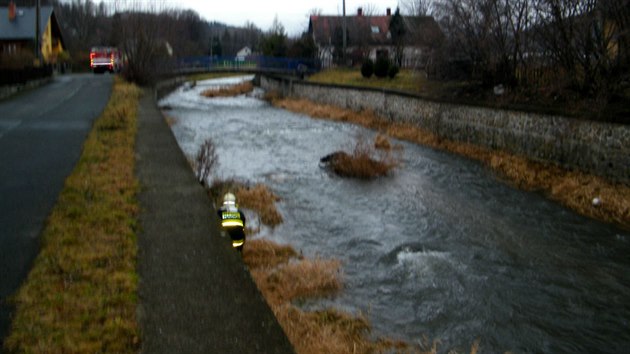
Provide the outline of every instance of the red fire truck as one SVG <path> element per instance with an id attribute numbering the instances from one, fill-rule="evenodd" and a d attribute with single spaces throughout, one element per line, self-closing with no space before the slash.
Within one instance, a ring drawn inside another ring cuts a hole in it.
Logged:
<path id="1" fill-rule="evenodd" d="M 119 72 L 122 67 L 122 54 L 117 48 L 113 47 L 92 47 L 90 54 L 90 67 L 94 73 L 103 73 L 107 71 L 111 73 Z"/>

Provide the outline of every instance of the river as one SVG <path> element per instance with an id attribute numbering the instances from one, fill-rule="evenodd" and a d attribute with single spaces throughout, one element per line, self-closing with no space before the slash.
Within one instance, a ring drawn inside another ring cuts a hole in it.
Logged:
<path id="1" fill-rule="evenodd" d="M 334 297 L 303 303 L 307 308 L 330 307 L 366 315 L 373 327 L 373 334 L 420 344 L 424 339 L 439 340 L 438 351 L 470 352 L 471 344 L 478 340 L 481 353 L 624 353 L 630 349 L 630 232 L 580 216 L 535 193 L 520 191 L 503 183 L 488 169 L 476 162 L 444 152 L 392 139 L 393 144 L 403 146 L 398 155 L 403 164 L 390 176 L 369 181 L 340 178 L 319 167 L 319 158 L 339 149 L 351 150 L 358 135 L 372 140 L 375 132 L 354 125 L 315 119 L 276 108 L 259 99 L 260 90 L 245 96 L 211 99 L 199 96 L 202 90 L 239 81 L 245 78 L 199 81 L 194 88 L 180 88 L 159 102 L 172 108 L 165 113 L 175 119 L 172 130 L 184 153 L 192 157 L 205 139 L 211 138 L 216 146 L 219 164 L 212 178 L 233 178 L 266 184 L 283 199 L 278 205 L 285 222 L 272 230 L 264 229 L 261 236 L 292 245 L 308 256 L 341 259 L 343 266 L 344 289 Z"/>

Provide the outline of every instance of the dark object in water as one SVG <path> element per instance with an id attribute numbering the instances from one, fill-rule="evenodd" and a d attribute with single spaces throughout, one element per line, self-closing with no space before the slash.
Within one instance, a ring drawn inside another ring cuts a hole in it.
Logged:
<path id="1" fill-rule="evenodd" d="M 329 154 L 325 156 L 320 159 L 320 163 L 328 165 L 334 163 L 336 159 L 337 160 L 341 158 L 349 158 L 350 156 L 345 152 L 341 151 L 337 151 Z"/>

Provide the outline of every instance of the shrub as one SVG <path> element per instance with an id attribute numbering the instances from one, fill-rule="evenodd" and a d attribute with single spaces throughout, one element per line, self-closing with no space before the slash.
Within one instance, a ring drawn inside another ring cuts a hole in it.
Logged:
<path id="1" fill-rule="evenodd" d="M 336 152 L 325 157 L 321 161 L 327 163 L 334 173 L 344 177 L 351 177 L 363 179 L 369 179 L 381 176 L 385 176 L 400 163 L 392 155 L 387 152 L 377 153 L 373 145 L 369 144 L 363 137 L 359 136 L 352 154 L 341 151 Z"/>
<path id="2" fill-rule="evenodd" d="M 370 78 L 372 75 L 374 71 L 374 65 L 371 59 L 366 59 L 363 63 L 361 67 L 361 73 L 364 78 Z"/>
<path id="3" fill-rule="evenodd" d="M 207 182 L 207 179 L 211 171 L 218 161 L 218 157 L 216 154 L 216 150 L 212 139 L 207 139 L 203 143 L 195 157 L 194 163 L 194 168 L 195 174 L 198 180 L 201 184 L 205 186 Z"/>
<path id="4" fill-rule="evenodd" d="M 379 78 L 383 78 L 387 76 L 390 64 L 389 59 L 383 56 L 382 56 L 377 59 L 375 64 L 374 67 L 374 75 Z"/>
<path id="5" fill-rule="evenodd" d="M 396 65 L 391 65 L 388 70 L 388 75 L 392 80 L 399 72 L 399 67 Z"/>
<path id="6" fill-rule="evenodd" d="M 275 203 L 281 199 L 271 191 L 263 184 L 257 184 L 253 187 L 245 186 L 241 186 L 235 190 L 238 202 L 242 207 L 254 210 L 256 210 L 262 223 L 273 227 L 282 223 L 283 221 L 282 215 L 277 211 Z"/>

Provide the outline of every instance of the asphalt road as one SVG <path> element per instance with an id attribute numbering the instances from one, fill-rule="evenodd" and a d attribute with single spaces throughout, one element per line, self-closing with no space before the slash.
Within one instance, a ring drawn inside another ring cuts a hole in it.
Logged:
<path id="1" fill-rule="evenodd" d="M 59 76 L 47 85 L 0 102 L 0 348 L 9 328 L 12 309 L 7 300 L 19 287 L 26 277 L 39 248 L 39 236 L 66 178 L 70 174 L 80 155 L 83 143 L 92 125 L 93 120 L 102 112 L 110 96 L 113 81 L 110 75 L 83 74 Z"/>

